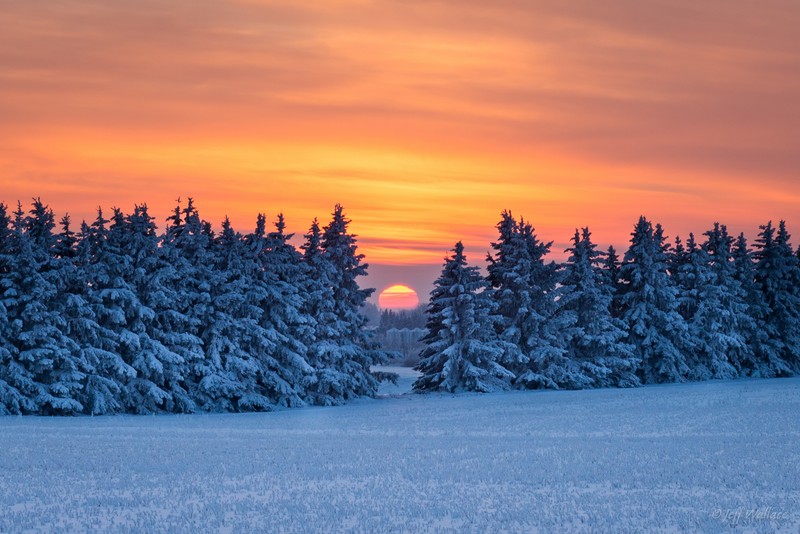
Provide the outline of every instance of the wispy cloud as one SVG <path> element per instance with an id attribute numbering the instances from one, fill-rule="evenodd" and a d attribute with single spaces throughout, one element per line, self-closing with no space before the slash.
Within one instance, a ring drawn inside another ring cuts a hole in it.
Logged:
<path id="1" fill-rule="evenodd" d="M 285 212 L 300 234 L 314 214 L 324 219 L 335 201 L 345 202 L 371 261 L 392 263 L 437 261 L 456 237 L 473 244 L 475 260 L 483 255 L 500 210 L 508 207 L 532 220 L 547 238 L 563 242 L 575 226 L 592 225 L 599 241 L 623 243 L 636 216 L 647 213 L 682 235 L 718 217 L 751 233 L 766 218 L 796 217 L 800 162 L 796 142 L 800 130 L 800 51 L 796 39 L 800 7 L 789 1 L 636 2 L 476 1 L 411 2 L 387 0 L 307 3 L 259 1 L 29 2 L 5 2 L 0 47 L 0 174 L 4 201 L 41 195 L 56 208 L 90 216 L 95 206 L 146 201 L 165 214 L 175 197 L 194 194 L 214 222 L 229 214 L 245 228 L 258 211 Z"/>

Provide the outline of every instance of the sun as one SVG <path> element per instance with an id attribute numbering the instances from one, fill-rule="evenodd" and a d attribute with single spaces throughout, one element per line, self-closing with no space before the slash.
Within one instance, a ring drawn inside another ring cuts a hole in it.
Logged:
<path id="1" fill-rule="evenodd" d="M 383 309 L 411 309 L 419 306 L 419 299 L 415 290 L 405 285 L 399 284 L 395 284 L 383 290 L 379 296 L 379 306 Z"/>

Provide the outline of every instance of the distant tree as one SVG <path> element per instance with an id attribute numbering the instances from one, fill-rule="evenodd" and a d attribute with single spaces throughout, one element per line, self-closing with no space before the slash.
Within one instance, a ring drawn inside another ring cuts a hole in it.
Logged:
<path id="1" fill-rule="evenodd" d="M 576 230 L 571 248 L 567 249 L 570 255 L 564 268 L 564 275 L 561 282 L 563 292 L 558 302 L 560 314 L 571 314 L 572 328 L 568 330 L 570 336 L 567 342 L 569 359 L 575 379 L 572 387 L 630 387 L 640 385 L 636 373 L 639 364 L 633 353 L 633 347 L 624 342 L 627 335 L 622 322 L 611 316 L 612 292 L 608 275 L 601 267 L 603 254 L 597 251 L 588 228 L 583 228 L 581 232 Z"/>
<path id="2" fill-rule="evenodd" d="M 407 329 L 424 328 L 426 323 L 425 314 L 425 306 L 421 305 L 416 308 L 409 310 L 399 310 L 385 309 L 380 311 L 380 319 L 378 327 L 378 333 L 384 333 L 391 328 L 402 329 Z"/>
<path id="3" fill-rule="evenodd" d="M 494 306 L 484 290 L 487 284 L 480 274 L 477 267 L 467 266 L 462 242 L 458 242 L 453 249 L 453 255 L 446 259 L 441 275 L 434 285 L 428 309 L 427 335 L 422 339 L 426 346 L 421 355 L 421 360 L 416 369 L 423 374 L 414 384 L 414 390 L 419 392 L 434 391 L 471 391 L 488 392 L 507 389 L 515 375 L 501 363 L 508 349 L 495 335 L 492 314 Z"/>
<path id="4" fill-rule="evenodd" d="M 640 377 L 644 383 L 684 381 L 690 372 L 684 355 L 692 350 L 688 339 L 686 323 L 678 312 L 677 291 L 667 271 L 667 258 L 663 232 L 660 226 L 655 227 L 644 217 L 640 217 L 632 234 L 631 244 L 625 255 L 621 271 L 620 302 L 623 308 L 621 317 L 629 332 L 627 341 L 634 346 L 634 354 L 641 360 Z"/>

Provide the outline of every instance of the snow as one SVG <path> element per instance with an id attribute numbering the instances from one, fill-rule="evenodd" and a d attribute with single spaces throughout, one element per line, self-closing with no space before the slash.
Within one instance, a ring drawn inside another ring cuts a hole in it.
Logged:
<path id="1" fill-rule="evenodd" d="M 229 532 L 264 531 L 298 532 L 339 531 L 376 532 L 544 532 L 685 531 L 798 532 L 800 517 L 800 378 L 660 385 L 641 388 L 450 395 L 392 395 L 330 408 L 318 407 L 249 414 L 75 417 L 0 417 L 0 531 Z"/>
<path id="2" fill-rule="evenodd" d="M 414 381 L 422 374 L 410 367 L 387 365 L 377 365 L 372 367 L 374 371 L 390 373 L 394 373 L 398 375 L 397 383 L 393 384 L 389 382 L 381 382 L 378 389 L 377 393 L 379 397 L 383 397 L 400 395 L 410 393 L 412 389 Z"/>

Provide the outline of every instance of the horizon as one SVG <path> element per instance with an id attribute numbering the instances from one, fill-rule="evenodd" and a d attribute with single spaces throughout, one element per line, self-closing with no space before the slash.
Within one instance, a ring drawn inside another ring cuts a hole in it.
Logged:
<path id="1" fill-rule="evenodd" d="M 379 297 L 382 291 L 394 285 L 403 285 L 415 290 L 421 306 L 427 304 L 430 292 L 441 271 L 443 263 L 452 252 L 453 242 L 447 250 L 443 250 L 440 263 L 412 264 L 393 264 L 373 263 L 366 254 L 364 260 L 368 265 L 367 276 L 360 282 L 361 288 L 371 288 L 375 290 L 367 300 L 381 310 L 388 309 L 396 310 L 413 309 L 405 306 L 395 307 L 382 307 L 379 303 Z M 482 255 L 480 245 L 465 243 L 466 256 L 469 264 L 480 268 L 482 274 L 486 274 L 486 254 L 492 252 L 491 243 L 496 237 L 496 230 L 495 235 L 487 240 Z M 553 243 L 546 259 L 561 263 L 568 259 L 564 249 L 571 245 L 567 240 L 559 243 L 540 232 L 537 227 L 537 235 L 544 242 L 552 241 Z M 597 246 L 598 251 L 605 252 L 609 245 L 614 247 L 621 260 L 628 247 L 629 241 L 618 238 L 614 242 L 602 243 L 593 240 Z M 91 223 L 97 215 L 96 208 L 93 217 L 89 216 L 78 219 L 70 211 L 60 212 L 53 210 L 57 222 L 65 215 L 70 215 L 72 228 L 75 232 L 82 222 Z M 292 235 L 291 243 L 298 249 L 303 242 L 303 234 L 308 230 L 295 230 L 291 221 L 287 221 L 287 233 Z M 168 212 L 155 215 L 150 211 L 159 234 L 164 230 Z M 712 227 L 715 222 L 725 225 L 724 221 L 713 221 L 707 228 L 690 230 L 700 242 L 704 241 L 701 234 Z M 674 245 L 675 236 L 685 241 L 688 235 L 671 234 L 668 227 L 664 227 L 669 245 Z M 256 214 L 254 214 L 252 227 L 242 228 L 233 225 L 234 230 L 245 235 L 255 227 Z M 758 230 L 758 226 L 752 232 L 743 231 L 751 248 Z M 364 253 L 361 241 L 363 236 L 357 235 L 358 253 Z M 207 220 L 203 215 L 202 205 L 198 206 L 197 199 L 192 198 L 203 220 Z M 268 232 L 273 228 L 276 215 L 271 220 L 267 214 Z M 10 213 L 13 208 L 13 203 L 0 198 L 0 203 L 7 205 Z M 102 207 L 105 217 L 116 205 Z M 221 227 L 221 222 L 217 223 L 210 221 L 216 233 Z M 323 217 L 317 217 L 322 227 L 329 222 Z M 776 226 L 779 221 L 770 219 L 759 224 L 759 226 L 771 222 Z M 730 235 L 736 237 L 740 232 L 729 229 Z M 126 215 L 133 209 L 132 205 L 130 210 L 119 207 Z M 41 199 L 44 204 L 53 209 L 45 199 Z M 28 212 L 26 205 L 21 203 L 23 211 Z M 661 223 L 642 214 L 654 223 Z M 630 228 L 633 229 L 636 221 L 631 221 Z M 185 200 L 181 198 L 181 206 L 185 205 Z M 793 229 L 787 224 L 790 235 Z M 149 206 L 147 202 L 136 203 Z M 792 245 L 798 249 L 794 239 Z M 58 224 L 54 232 L 59 232 Z M 345 214 L 349 216 L 345 206 Z"/>

